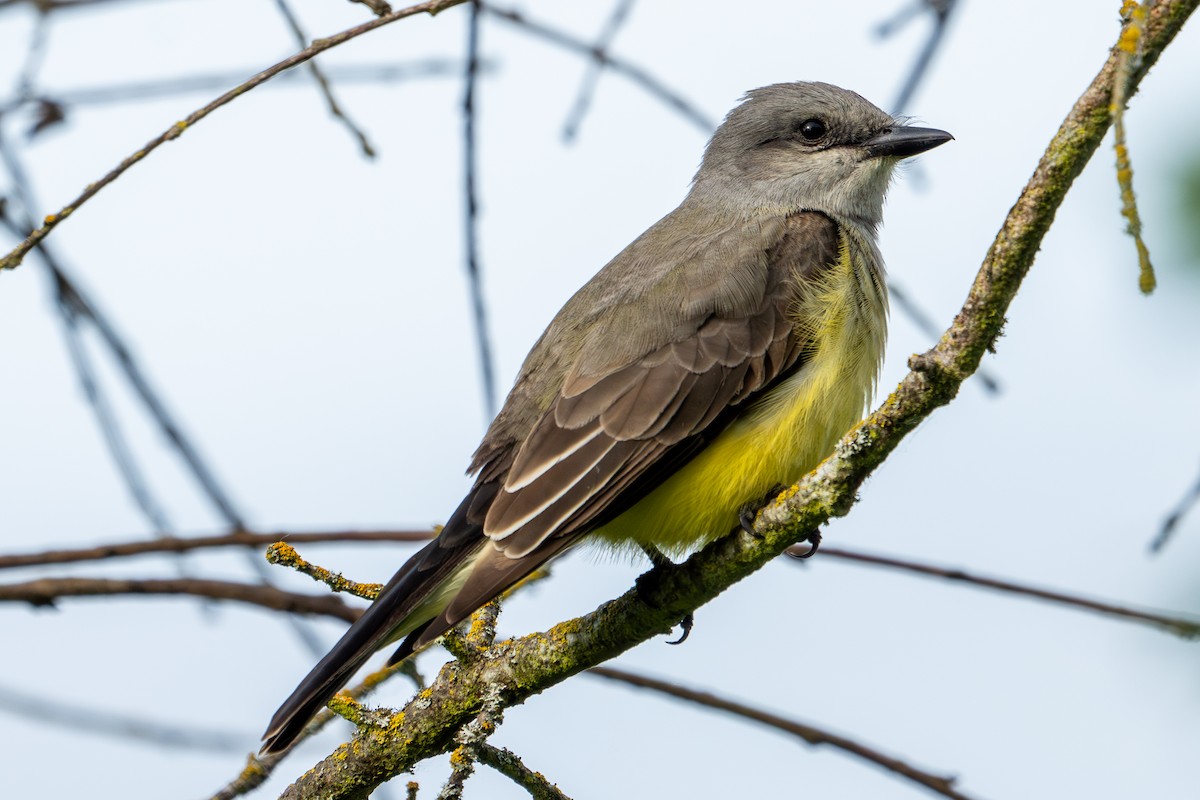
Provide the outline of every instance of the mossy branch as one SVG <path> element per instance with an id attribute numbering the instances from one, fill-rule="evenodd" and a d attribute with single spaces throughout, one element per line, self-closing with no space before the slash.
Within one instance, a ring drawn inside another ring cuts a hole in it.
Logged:
<path id="1" fill-rule="evenodd" d="M 754 536 L 739 532 L 714 542 L 682 564 L 656 568 L 640 578 L 638 587 L 586 616 L 559 624 L 548 631 L 497 644 L 475 662 L 446 664 L 431 688 L 393 716 L 386 728 L 365 728 L 286 790 L 283 798 L 366 798 L 377 785 L 428 757 L 453 749 L 455 732 L 478 715 L 490 693 L 500 687 L 503 706 L 513 705 L 671 628 L 685 612 L 694 610 L 766 564 L 831 517 L 847 514 L 863 481 L 920 422 L 954 397 L 963 381 L 973 373 L 1002 330 L 1006 313 L 1068 189 L 1094 154 L 1111 123 L 1109 110 L 1120 51 L 1116 44 L 1097 76 L 1072 108 L 999 231 L 954 322 L 933 349 L 910 360 L 911 371 L 880 407 L 840 442 L 833 456 L 757 515 Z M 1129 71 L 1128 96 L 1132 94 L 1200 0 L 1162 0 L 1148 9 L 1142 36 L 1142 60 Z"/>

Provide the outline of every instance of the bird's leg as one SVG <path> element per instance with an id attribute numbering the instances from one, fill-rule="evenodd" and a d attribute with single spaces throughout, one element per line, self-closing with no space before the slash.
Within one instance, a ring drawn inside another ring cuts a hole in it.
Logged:
<path id="1" fill-rule="evenodd" d="M 639 545 L 651 562 L 654 569 L 658 569 L 673 566 L 674 562 L 655 546 L 643 543 Z M 678 645 L 686 641 L 694 625 L 694 615 L 689 610 L 678 623 L 681 630 L 681 635 L 677 640 L 666 642 L 671 645 Z M 641 600 L 652 606 L 642 589 L 642 583 L 640 579 L 635 583 Z"/>
<path id="2" fill-rule="evenodd" d="M 653 545 L 640 543 L 639 546 L 650 560 L 654 568 L 664 568 L 674 564 L 663 552 Z"/>
<path id="3" fill-rule="evenodd" d="M 782 484 L 775 484 L 771 489 L 758 499 L 746 503 L 739 509 L 738 516 L 741 529 L 755 538 L 762 538 L 759 534 L 754 531 L 754 524 L 758 511 L 765 506 L 783 491 L 786 487 Z"/>

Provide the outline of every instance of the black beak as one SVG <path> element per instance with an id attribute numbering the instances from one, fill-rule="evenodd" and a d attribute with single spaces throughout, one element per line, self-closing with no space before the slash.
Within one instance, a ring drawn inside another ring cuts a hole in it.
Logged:
<path id="1" fill-rule="evenodd" d="M 954 138 L 950 133 L 938 129 L 903 126 L 893 128 L 876 135 L 864 143 L 867 156 L 873 158 L 882 157 L 907 158 L 934 148 Z"/>

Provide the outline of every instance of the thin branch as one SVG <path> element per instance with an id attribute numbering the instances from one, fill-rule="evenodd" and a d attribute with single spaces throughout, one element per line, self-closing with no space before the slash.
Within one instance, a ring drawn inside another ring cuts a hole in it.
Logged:
<path id="1" fill-rule="evenodd" d="M 362 129 L 344 112 L 333 93 L 332 87 L 321 66 L 314 58 L 306 64 L 326 103 L 330 114 L 342 123 L 357 140 L 364 155 L 372 159 L 376 156 L 376 152 Z M 306 46 L 308 38 L 297 17 L 287 0 L 275 0 L 276 5 L 292 32 L 298 45 L 302 48 Z"/>
<path id="2" fill-rule="evenodd" d="M 507 749 L 499 748 L 485 742 L 480 745 L 477 754 L 480 762 L 491 767 L 507 777 L 526 790 L 533 800 L 570 800 L 570 798 L 540 773 L 529 769 L 520 758 Z"/>
<path id="3" fill-rule="evenodd" d="M 915 783 L 940 795 L 957 800 L 969 800 L 968 796 L 955 790 L 955 777 L 934 775 L 859 742 L 823 729 L 787 718 L 706 692 L 689 689 L 672 683 L 610 667 L 593 667 L 587 674 L 664 694 L 737 716 L 793 735 L 814 747 L 827 745 Z"/>
<path id="4" fill-rule="evenodd" d="M 163 506 L 154 495 L 134 456 L 114 410 L 98 379 L 84 342 L 80 322 L 89 318 L 72 299 L 78 295 L 63 268 L 47 244 L 43 243 L 36 249 L 53 282 L 57 309 L 69 355 L 77 377 L 113 461 L 136 505 L 159 537 L 171 535 L 173 527 Z M 0 135 L 0 155 L 9 173 L 15 195 L 25 210 L 24 219 L 19 222 L 11 217 L 6 209 L 0 209 L 0 223 L 20 239 L 33 228 L 29 219 L 33 206 L 29 182 L 21 162 L 4 137 Z"/>
<path id="5" fill-rule="evenodd" d="M 434 535 L 432 531 L 415 530 L 411 531 L 332 531 L 305 533 L 279 532 L 260 533 L 239 531 L 218 535 L 181 538 L 166 538 L 150 541 L 138 541 L 100 545 L 88 548 L 53 550 L 27 554 L 0 555 L 0 569 L 69 563 L 154 554 L 187 552 L 194 550 L 233 546 L 253 548 L 262 548 L 278 541 L 287 541 L 294 544 L 307 543 L 384 542 L 426 542 Z"/>
<path id="6" fill-rule="evenodd" d="M 33 88 L 45 54 L 48 30 L 49 12 L 45 9 L 39 6 L 38 12 L 27 48 L 25 59 L 16 82 L 17 94 L 26 97 L 33 95 Z"/>
<path id="7" fill-rule="evenodd" d="M 602 61 L 595 59 L 589 61 L 574 105 L 568 115 L 563 132 L 564 140 L 570 142 L 575 138 L 597 88 L 603 65 Z M 591 49 L 593 53 L 606 53 L 628 17 L 636 0 L 617 0 L 610 15 Z"/>
<path id="8" fill-rule="evenodd" d="M 951 399 L 999 335 L 1008 308 L 1032 264 L 1039 246 L 1072 182 L 1094 154 L 1111 121 L 1106 109 L 1111 95 L 1116 53 L 1111 50 L 1107 61 L 1067 117 L 1008 216 L 981 267 L 965 303 L 954 323 L 933 349 L 910 360 L 912 369 L 883 404 L 839 442 L 832 456 L 756 516 L 752 534 L 738 531 L 713 542 L 681 564 L 656 567 L 641 577 L 634 589 L 583 617 L 558 624 L 548 631 L 498 643 L 485 658 L 466 664 L 455 662 L 443 668 L 433 686 L 383 725 L 360 728 L 351 744 L 345 745 L 301 776 L 281 796 L 290 800 L 308 797 L 365 797 L 375 787 L 426 758 L 446 750 L 449 736 L 478 714 L 492 685 L 505 686 L 505 704 L 513 705 L 658 634 L 666 633 L 680 618 L 767 564 L 791 545 L 808 538 L 823 522 L 849 512 L 864 481 L 920 422 Z M 1132 73 L 1132 91 L 1199 4 L 1200 0 L 1160 0 L 1148 11 L 1143 64 Z"/>
<path id="9" fill-rule="evenodd" d="M 154 498 L 119 427 L 116 416 L 100 388 L 80 337 L 79 323 L 84 320 L 92 325 L 110 351 L 120 370 L 171 447 L 181 458 L 206 497 L 229 526 L 235 530 L 246 529 L 245 520 L 235 508 L 230 495 L 219 483 L 214 472 L 202 458 L 198 449 L 184 433 L 110 321 L 70 278 L 49 252 L 44 241 L 35 245 L 52 275 L 58 306 L 66 328 L 68 346 L 78 374 L 106 442 L 129 490 L 159 535 L 171 534 L 172 530 L 162 506 Z M 15 189 L 28 217 L 33 217 L 35 204 L 23 165 L 4 139 L 0 137 L 0 154 L 12 178 Z M 304 620 L 288 615 L 286 623 L 311 653 L 318 655 L 325 650 L 324 644 Z M 247 563 L 265 586 L 270 584 L 267 565 L 248 553 Z M 27 219 L 21 228 L 26 231 L 32 229 L 32 219 Z M 12 226 L 8 216 L 0 214 L 5 224 Z"/>
<path id="10" fill-rule="evenodd" d="M 528 34 L 542 39 L 565 49 L 591 57 L 599 64 L 625 77 L 667 106 L 681 115 L 707 136 L 715 130 L 716 123 L 681 95 L 668 87 L 657 78 L 642 68 L 597 49 L 587 42 L 559 29 L 535 21 L 518 11 L 498 7 L 490 3 L 483 3 L 483 10 L 494 17 L 509 22 Z"/>
<path id="11" fill-rule="evenodd" d="M 893 109 L 897 114 L 904 111 L 924 76 L 935 54 L 944 40 L 950 16 L 957 5 L 957 0 L 922 0 L 888 22 L 880 25 L 877 30 L 878 35 L 882 38 L 894 33 L 914 16 L 923 7 L 934 15 L 934 26 L 925 44 L 914 63 L 893 105 Z"/>
<path id="12" fill-rule="evenodd" d="M 97 5 L 107 5 L 119 2 L 129 2 L 129 0 L 0 0 L 0 10 L 24 4 L 31 5 L 44 12 L 82 8 Z"/>
<path id="13" fill-rule="evenodd" d="M 0 105 L 0 114 L 12 113 L 30 103 L 53 103 L 62 107 L 98 106 L 157 99 L 185 94 L 221 90 L 243 80 L 247 70 L 199 74 L 182 77 L 48 91 L 28 98 L 20 98 Z M 328 80 L 343 84 L 364 84 L 387 83 L 415 78 L 461 76 L 463 68 L 461 61 L 454 59 L 431 59 L 417 61 L 328 66 L 324 71 Z M 304 76 L 300 71 L 288 71 L 263 86 L 265 88 L 293 88 Z M 494 64 L 483 59 L 479 67 L 481 74 L 494 70 Z"/>
<path id="14" fill-rule="evenodd" d="M 464 217 L 464 229 L 466 266 L 477 344 L 485 418 L 485 424 L 495 416 L 496 391 L 493 353 L 488 331 L 486 305 L 482 284 L 478 243 L 478 212 L 476 118 L 475 98 L 479 68 L 479 27 L 480 5 L 478 0 L 472 0 L 468 9 L 465 84 L 463 99 Z"/>
<path id="15" fill-rule="evenodd" d="M 1176 528 L 1188 512 L 1200 502 L 1200 475 L 1195 482 L 1164 520 L 1157 535 L 1149 547 L 1151 553 L 1157 553 L 1164 547 L 1172 536 Z"/>
<path id="16" fill-rule="evenodd" d="M 1117 619 L 1147 624 L 1187 639 L 1200 639 L 1200 619 L 1190 619 L 1180 614 L 1168 615 L 1121 606 L 1052 590 L 1039 588 L 1006 580 L 972 574 L 960 569 L 936 566 L 897 558 L 825 546 L 820 546 L 817 557 L 828 557 L 868 565 L 890 568 L 967 584 L 974 586 L 1051 602 Z M 807 546 L 788 548 L 787 553 L 798 557 Z"/>
<path id="17" fill-rule="evenodd" d="M 44 241 L 36 245 L 52 275 L 59 309 L 65 324 L 68 345 L 80 379 L 109 448 L 130 492 L 159 534 L 169 534 L 172 530 L 161 506 L 153 497 L 129 446 L 121 433 L 116 417 L 99 387 L 79 336 L 78 323 L 83 319 L 91 323 L 111 352 L 121 371 L 172 448 L 178 453 L 206 496 L 230 527 L 236 530 L 247 527 L 242 517 L 235 509 L 229 494 L 220 486 L 212 469 L 204 462 L 198 450 L 172 416 L 110 321 L 69 277 L 49 252 Z M 32 215 L 34 204 L 22 164 L 4 140 L 0 138 L 0 155 L 9 171 L 19 198 L 28 215 Z M 317 656 L 325 650 L 324 645 L 304 620 L 288 615 L 286 622 L 308 650 Z M 247 562 L 265 586 L 270 584 L 267 565 L 258 558 L 248 556 Z M 0 215 L 7 226 L 13 224 L 7 215 Z M 28 219 L 22 229 L 29 230 L 32 226 Z"/>
<path id="18" fill-rule="evenodd" d="M 174 535 L 175 529 L 162 505 L 155 496 L 126 439 L 117 416 L 99 382 L 84 343 L 77 313 L 72 305 L 62 300 L 60 294 L 59 308 L 63 323 L 68 352 L 86 398 L 109 451 L 126 487 L 137 506 L 151 526 L 156 536 L 165 537 Z M 56 281 L 62 274 L 51 265 L 50 269 Z M 44 245 L 38 249 L 45 254 Z"/>
<path id="19" fill-rule="evenodd" d="M 308 61 L 325 51 L 398 20 L 424 13 L 434 15 L 468 0 L 429 0 L 352 27 L 330 37 L 315 40 L 311 46 L 271 66 L 192 113 L 166 130 L 120 162 L 117 166 L 95 183 L 91 184 L 73 200 L 57 212 L 46 217 L 43 225 L 34 231 L 0 260 L 0 271 L 17 267 L 31 249 L 44 239 L 57 226 L 103 189 L 166 142 L 174 140 L 190 127 L 198 123 L 213 112 L 286 70 Z"/>
<path id="20" fill-rule="evenodd" d="M 336 595 L 308 595 L 284 591 L 273 587 L 224 581 L 188 578 L 170 579 L 47 578 L 20 583 L 0 585 L 0 602 L 25 602 L 37 607 L 53 607 L 61 598 L 136 595 L 180 595 L 249 604 L 276 611 L 327 616 L 353 623 L 360 615 L 362 610 L 347 605 Z"/>
<path id="21" fill-rule="evenodd" d="M 92 325 L 110 351 L 121 371 L 164 437 L 181 458 L 203 492 L 218 513 L 231 528 L 240 529 L 247 527 L 244 518 L 236 509 L 230 495 L 221 485 L 212 469 L 204 460 L 195 444 L 183 431 L 182 426 L 174 417 L 123 339 L 107 316 L 101 312 L 94 301 L 83 293 L 80 287 L 59 270 L 55 275 L 59 292 L 59 302 L 72 308 L 77 317 L 87 319 Z"/>
<path id="22" fill-rule="evenodd" d="M 76 702 L 67 703 L 34 695 L 27 691 L 0 687 L 0 709 L 5 713 L 25 718 L 37 723 L 58 725 L 77 733 L 95 734 L 107 738 L 118 737 L 166 748 L 222 753 L 244 752 L 247 742 L 254 739 L 250 736 L 218 731 L 187 728 L 119 714 L 82 707 Z"/>

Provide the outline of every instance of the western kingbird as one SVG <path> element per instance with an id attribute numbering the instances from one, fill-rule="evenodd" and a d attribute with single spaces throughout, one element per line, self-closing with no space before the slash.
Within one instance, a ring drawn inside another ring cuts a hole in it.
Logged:
<path id="1" fill-rule="evenodd" d="M 875 388 L 884 348 L 887 306 L 883 264 L 875 239 L 894 164 L 952 139 L 945 131 L 906 125 L 852 92 L 828 84 L 795 82 L 751 90 L 714 133 L 684 202 L 629 245 L 569 300 L 536 343 L 470 464 L 476 482 L 437 537 L 400 567 L 375 600 L 277 711 L 265 735 L 264 753 L 286 750 L 313 716 L 379 648 L 401 640 L 393 664 L 441 635 L 548 560 L 587 538 L 616 549 L 651 548 L 678 555 L 737 528 L 740 509 L 811 470 L 861 417 Z"/>

